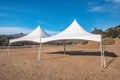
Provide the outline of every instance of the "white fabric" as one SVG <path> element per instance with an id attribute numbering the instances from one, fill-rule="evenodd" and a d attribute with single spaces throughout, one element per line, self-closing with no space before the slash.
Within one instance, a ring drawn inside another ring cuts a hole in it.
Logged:
<path id="1" fill-rule="evenodd" d="M 40 38 L 44 38 L 49 36 L 39 25 L 34 31 L 23 37 L 15 39 L 10 39 L 10 43 L 18 42 L 23 41 L 31 41 L 40 43 Z"/>
<path id="2" fill-rule="evenodd" d="M 12 43 L 22 41 L 31 41 L 41 43 L 43 43 L 56 40 L 75 40 L 76 39 L 81 40 L 79 39 L 85 40 L 89 40 L 94 41 L 101 42 L 101 35 L 98 35 L 87 32 L 85 29 L 83 29 L 81 25 L 80 26 L 76 20 L 74 20 L 72 24 L 67 28 L 63 31 L 55 35 L 50 37 L 42 28 L 41 29 L 39 25 L 34 31 L 27 35 L 23 37 L 15 39 L 10 39 L 10 43 Z"/>
<path id="3" fill-rule="evenodd" d="M 63 31 L 51 37 L 43 38 L 42 39 L 42 43 L 43 43 L 56 40 L 67 40 L 72 39 L 70 40 L 79 39 L 77 40 L 81 39 L 84 40 L 89 40 L 94 41 L 101 42 L 101 35 L 98 35 L 87 32 L 85 29 L 83 29 L 81 25 L 80 26 L 76 20 L 74 20 L 72 24 L 67 28 Z"/>

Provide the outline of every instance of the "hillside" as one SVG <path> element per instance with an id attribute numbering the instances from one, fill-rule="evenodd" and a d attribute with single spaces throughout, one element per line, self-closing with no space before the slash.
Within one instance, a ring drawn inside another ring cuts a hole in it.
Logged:
<path id="1" fill-rule="evenodd" d="M 117 38 L 118 37 L 119 39 L 120 35 L 120 25 L 117 26 L 109 28 L 104 31 L 101 30 L 103 29 L 99 29 L 95 28 L 92 32 L 92 33 L 97 34 L 102 34 L 102 37 L 104 38 L 108 37 L 111 38 Z"/>

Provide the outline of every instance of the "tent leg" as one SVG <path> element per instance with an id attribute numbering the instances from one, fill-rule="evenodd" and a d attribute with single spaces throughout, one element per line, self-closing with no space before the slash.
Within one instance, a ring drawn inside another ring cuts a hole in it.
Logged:
<path id="1" fill-rule="evenodd" d="M 40 61 L 41 53 L 42 52 L 41 49 L 42 46 L 41 39 L 40 37 L 40 43 L 38 53 L 38 61 Z"/>
<path id="2" fill-rule="evenodd" d="M 104 52 L 102 44 L 102 42 L 100 42 L 101 54 L 101 65 L 104 69 L 106 67 L 105 58 Z"/>
<path id="3" fill-rule="evenodd" d="M 66 53 L 65 43 L 65 39 L 64 42 L 64 56 Z"/>
<path id="4" fill-rule="evenodd" d="M 100 42 L 100 46 L 101 54 L 101 66 L 104 67 L 103 60 L 103 53 L 102 42 Z"/>
<path id="5" fill-rule="evenodd" d="M 106 67 L 105 56 L 104 52 L 105 52 L 103 49 L 103 61 L 104 69 Z"/>
<path id="6" fill-rule="evenodd" d="M 41 52 L 41 48 L 42 44 L 40 43 L 38 51 L 38 61 L 40 61 Z"/>
<path id="7" fill-rule="evenodd" d="M 10 42 L 7 48 L 7 51 L 9 57 L 10 51 L 9 53 L 10 47 Z"/>

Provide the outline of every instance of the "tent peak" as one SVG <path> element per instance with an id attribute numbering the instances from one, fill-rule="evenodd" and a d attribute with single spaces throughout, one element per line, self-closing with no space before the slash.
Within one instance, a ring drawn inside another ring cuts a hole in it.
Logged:
<path id="1" fill-rule="evenodd" d="M 50 35 L 44 31 L 40 25 L 38 25 L 37 29 L 39 30 L 41 37 L 49 37 Z"/>
<path id="2" fill-rule="evenodd" d="M 40 25 L 37 26 L 40 27 Z"/>
<path id="3" fill-rule="evenodd" d="M 36 29 L 40 30 L 42 32 L 46 33 L 39 24 L 38 27 Z"/>
<path id="4" fill-rule="evenodd" d="M 37 28 L 41 28 L 41 26 L 39 24 Z"/>
<path id="5" fill-rule="evenodd" d="M 78 20 L 77 22 L 76 17 L 73 22 L 74 23 L 78 23 Z"/>
<path id="6" fill-rule="evenodd" d="M 75 17 L 74 20 L 75 21 L 77 21 Z"/>

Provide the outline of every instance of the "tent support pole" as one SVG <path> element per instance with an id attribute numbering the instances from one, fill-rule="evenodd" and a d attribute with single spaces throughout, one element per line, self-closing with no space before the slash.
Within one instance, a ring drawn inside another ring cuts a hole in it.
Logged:
<path id="1" fill-rule="evenodd" d="M 10 42 L 7 48 L 7 51 L 9 57 L 10 51 L 9 53 L 10 47 Z"/>
<path id="2" fill-rule="evenodd" d="M 101 57 L 101 66 L 104 67 L 103 64 L 103 52 L 102 45 L 102 41 L 101 40 L 100 45 Z"/>
<path id="3" fill-rule="evenodd" d="M 42 46 L 41 39 L 40 37 L 40 43 L 38 53 L 38 61 L 40 61 L 41 53 L 42 52 L 41 49 Z"/>
<path id="4" fill-rule="evenodd" d="M 65 43 L 65 39 L 64 42 L 64 56 L 66 53 Z"/>
<path id="5" fill-rule="evenodd" d="M 103 61 L 104 69 L 106 66 L 105 55 L 104 53 L 105 51 L 103 49 Z"/>
<path id="6" fill-rule="evenodd" d="M 105 59 L 104 50 L 103 52 L 102 40 L 100 43 L 101 55 L 101 65 L 104 69 L 106 66 Z"/>

